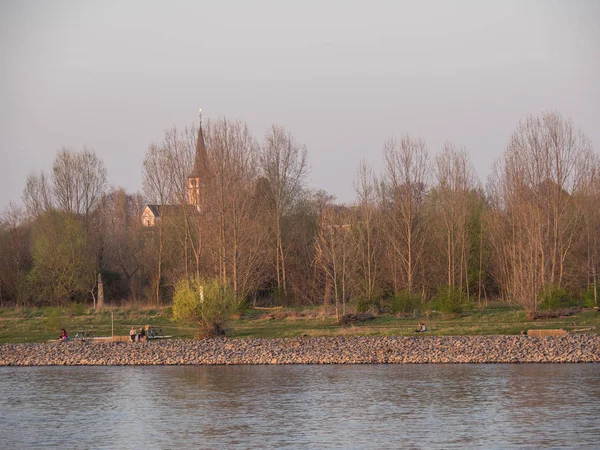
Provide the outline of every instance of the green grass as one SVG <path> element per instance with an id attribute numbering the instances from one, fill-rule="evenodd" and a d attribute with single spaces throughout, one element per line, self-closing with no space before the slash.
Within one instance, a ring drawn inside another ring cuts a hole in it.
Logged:
<path id="1" fill-rule="evenodd" d="M 4 343 L 19 342 L 42 342 L 58 338 L 61 328 L 66 328 L 71 338 L 80 330 L 92 331 L 95 336 L 111 336 L 114 324 L 114 335 L 128 335 L 132 325 L 138 329 L 143 326 L 148 325 L 161 327 L 165 335 L 173 335 L 184 338 L 193 336 L 195 330 L 188 327 L 183 327 L 173 323 L 165 313 L 167 309 L 124 309 L 110 308 L 98 311 L 88 308 L 71 307 L 61 308 L 46 307 L 19 310 L 4 308 L 0 317 L 0 342 Z"/>
<path id="2" fill-rule="evenodd" d="M 525 311 L 503 305 L 495 305 L 490 307 L 466 311 L 460 317 L 446 317 L 436 312 L 403 316 L 384 314 L 375 319 L 356 325 L 338 326 L 332 314 L 324 315 L 321 308 L 292 308 L 273 311 L 247 310 L 241 318 L 229 321 L 226 325 L 228 336 L 239 338 L 250 337 L 263 338 L 315 336 L 412 336 L 418 322 L 425 322 L 429 328 L 428 335 L 515 335 L 526 329 L 546 329 L 563 328 L 569 331 L 578 328 L 597 327 L 593 332 L 600 333 L 600 312 L 586 309 L 573 316 L 540 321 L 529 321 Z M 197 331 L 195 327 L 174 322 L 171 318 L 171 308 L 142 308 L 108 308 L 98 311 L 79 305 L 63 308 L 50 307 L 21 309 L 7 308 L 0 309 L 0 343 L 43 342 L 59 337 L 61 327 L 67 329 L 72 338 L 80 330 L 90 330 L 97 336 L 111 336 L 111 317 L 114 318 L 114 335 L 128 335 L 131 326 L 138 328 L 145 325 L 161 327 L 165 335 L 170 335 L 176 338 L 193 338 Z"/>
<path id="3" fill-rule="evenodd" d="M 600 314 L 596 311 L 583 311 L 574 316 L 541 321 L 529 321 L 524 310 L 503 306 L 484 309 L 475 309 L 465 312 L 459 317 L 445 317 L 437 312 L 399 317 L 391 314 L 382 315 L 373 320 L 354 325 L 340 326 L 336 324 L 334 317 L 296 317 L 265 319 L 265 314 L 253 315 L 230 323 L 230 335 L 234 337 L 263 337 L 267 338 L 280 337 L 315 336 L 406 336 L 413 335 L 419 321 L 428 324 L 429 335 L 516 335 L 527 329 L 546 329 L 563 328 L 567 330 L 582 328 L 596 327 L 595 333 L 600 332 Z"/>

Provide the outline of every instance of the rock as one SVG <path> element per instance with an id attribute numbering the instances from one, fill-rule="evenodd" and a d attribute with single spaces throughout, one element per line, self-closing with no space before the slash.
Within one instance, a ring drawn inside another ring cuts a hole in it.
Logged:
<path id="1" fill-rule="evenodd" d="M 199 340 L 177 340 L 134 343 L 88 342 L 84 343 L 8 344 L 0 345 L 0 366 L 100 365 L 177 365 L 284 364 L 356 364 L 379 363 L 392 364 L 411 363 L 416 364 L 481 363 L 600 362 L 600 336 L 593 334 L 579 334 L 562 337 L 557 336 L 536 338 L 523 336 L 387 337 L 349 337 L 273 339 L 235 339 L 219 338 Z"/>

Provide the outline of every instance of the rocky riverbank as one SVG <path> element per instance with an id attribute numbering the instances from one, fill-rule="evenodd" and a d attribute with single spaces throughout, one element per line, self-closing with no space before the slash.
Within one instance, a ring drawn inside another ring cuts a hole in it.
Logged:
<path id="1" fill-rule="evenodd" d="M 524 336 L 400 337 L 343 337 L 321 338 L 263 339 L 161 340 L 137 343 L 133 342 L 112 342 L 74 341 L 62 343 L 56 342 L 41 344 L 0 344 L 0 366 L 96 365 L 220 365 L 243 364 L 423 364 L 474 363 L 600 363 L 600 336 L 595 334 L 584 334 L 560 337 L 535 338 Z"/>

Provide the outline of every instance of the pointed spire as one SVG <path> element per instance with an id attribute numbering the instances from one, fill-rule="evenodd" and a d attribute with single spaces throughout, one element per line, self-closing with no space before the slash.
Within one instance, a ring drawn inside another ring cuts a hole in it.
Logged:
<path id="1" fill-rule="evenodd" d="M 200 119 L 199 123 L 198 136 L 196 146 L 196 151 L 194 164 L 193 171 L 190 177 L 198 178 L 206 175 L 208 166 L 208 158 L 203 134 L 202 125 L 202 109 L 199 109 L 199 115 Z"/>

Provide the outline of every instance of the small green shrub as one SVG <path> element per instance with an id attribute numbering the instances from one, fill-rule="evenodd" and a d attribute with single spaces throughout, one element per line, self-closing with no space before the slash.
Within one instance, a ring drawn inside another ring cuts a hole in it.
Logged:
<path id="1" fill-rule="evenodd" d="M 278 306 L 289 307 L 294 305 L 296 300 L 294 293 L 290 289 L 286 294 L 282 287 L 275 287 L 271 294 L 271 300 L 270 304 L 274 306 Z"/>
<path id="2" fill-rule="evenodd" d="M 173 318 L 173 308 L 174 307 L 170 306 L 164 309 L 163 310 L 161 315 L 166 318 Z"/>
<path id="3" fill-rule="evenodd" d="M 82 303 L 73 303 L 71 304 L 70 304 L 67 310 L 73 316 L 81 316 L 86 315 L 87 311 L 87 306 Z"/>
<path id="4" fill-rule="evenodd" d="M 416 309 L 419 309 L 422 304 L 422 299 L 421 295 L 404 290 L 394 295 L 391 300 L 391 308 L 394 313 L 407 313 L 412 312 Z"/>
<path id="5" fill-rule="evenodd" d="M 198 290 L 198 286 L 195 286 L 195 283 L 191 283 L 187 280 L 183 279 L 176 284 L 175 293 L 173 300 L 173 313 L 174 319 L 186 322 L 190 322 L 198 320 L 198 313 L 200 302 L 200 295 Z"/>
<path id="6" fill-rule="evenodd" d="M 538 309 L 543 310 L 552 310 L 570 307 L 577 306 L 577 302 L 569 294 L 565 289 L 549 286 L 541 292 L 538 298 Z"/>
<path id="7" fill-rule="evenodd" d="M 235 300 L 232 292 L 220 286 L 218 280 L 198 281 L 189 282 L 185 279 L 178 282 L 175 288 L 175 293 L 173 299 L 173 318 L 176 320 L 198 324 L 200 328 L 200 334 L 204 336 L 212 336 L 224 334 L 222 326 L 227 319 L 235 304 Z"/>
<path id="8" fill-rule="evenodd" d="M 362 297 L 357 297 L 353 299 L 353 304 L 354 302 L 356 312 L 359 313 L 367 312 L 373 308 L 380 309 L 380 303 L 378 298 L 369 298 L 360 296 Z"/>
<path id="9" fill-rule="evenodd" d="M 248 307 L 247 300 L 245 299 L 238 299 L 238 301 L 235 301 L 232 307 L 232 311 L 231 312 L 238 315 L 238 316 L 242 316 L 247 311 Z"/>
<path id="10" fill-rule="evenodd" d="M 461 314 L 466 303 L 465 295 L 458 289 L 451 286 L 445 285 L 439 287 L 436 296 L 431 301 L 431 307 L 438 310 L 444 314 Z"/>
<path id="11" fill-rule="evenodd" d="M 595 294 L 595 289 L 597 290 L 596 295 L 600 296 L 600 287 L 596 287 L 596 288 L 592 285 L 583 293 L 582 300 L 583 306 L 587 308 L 592 308 L 598 305 Z"/>

